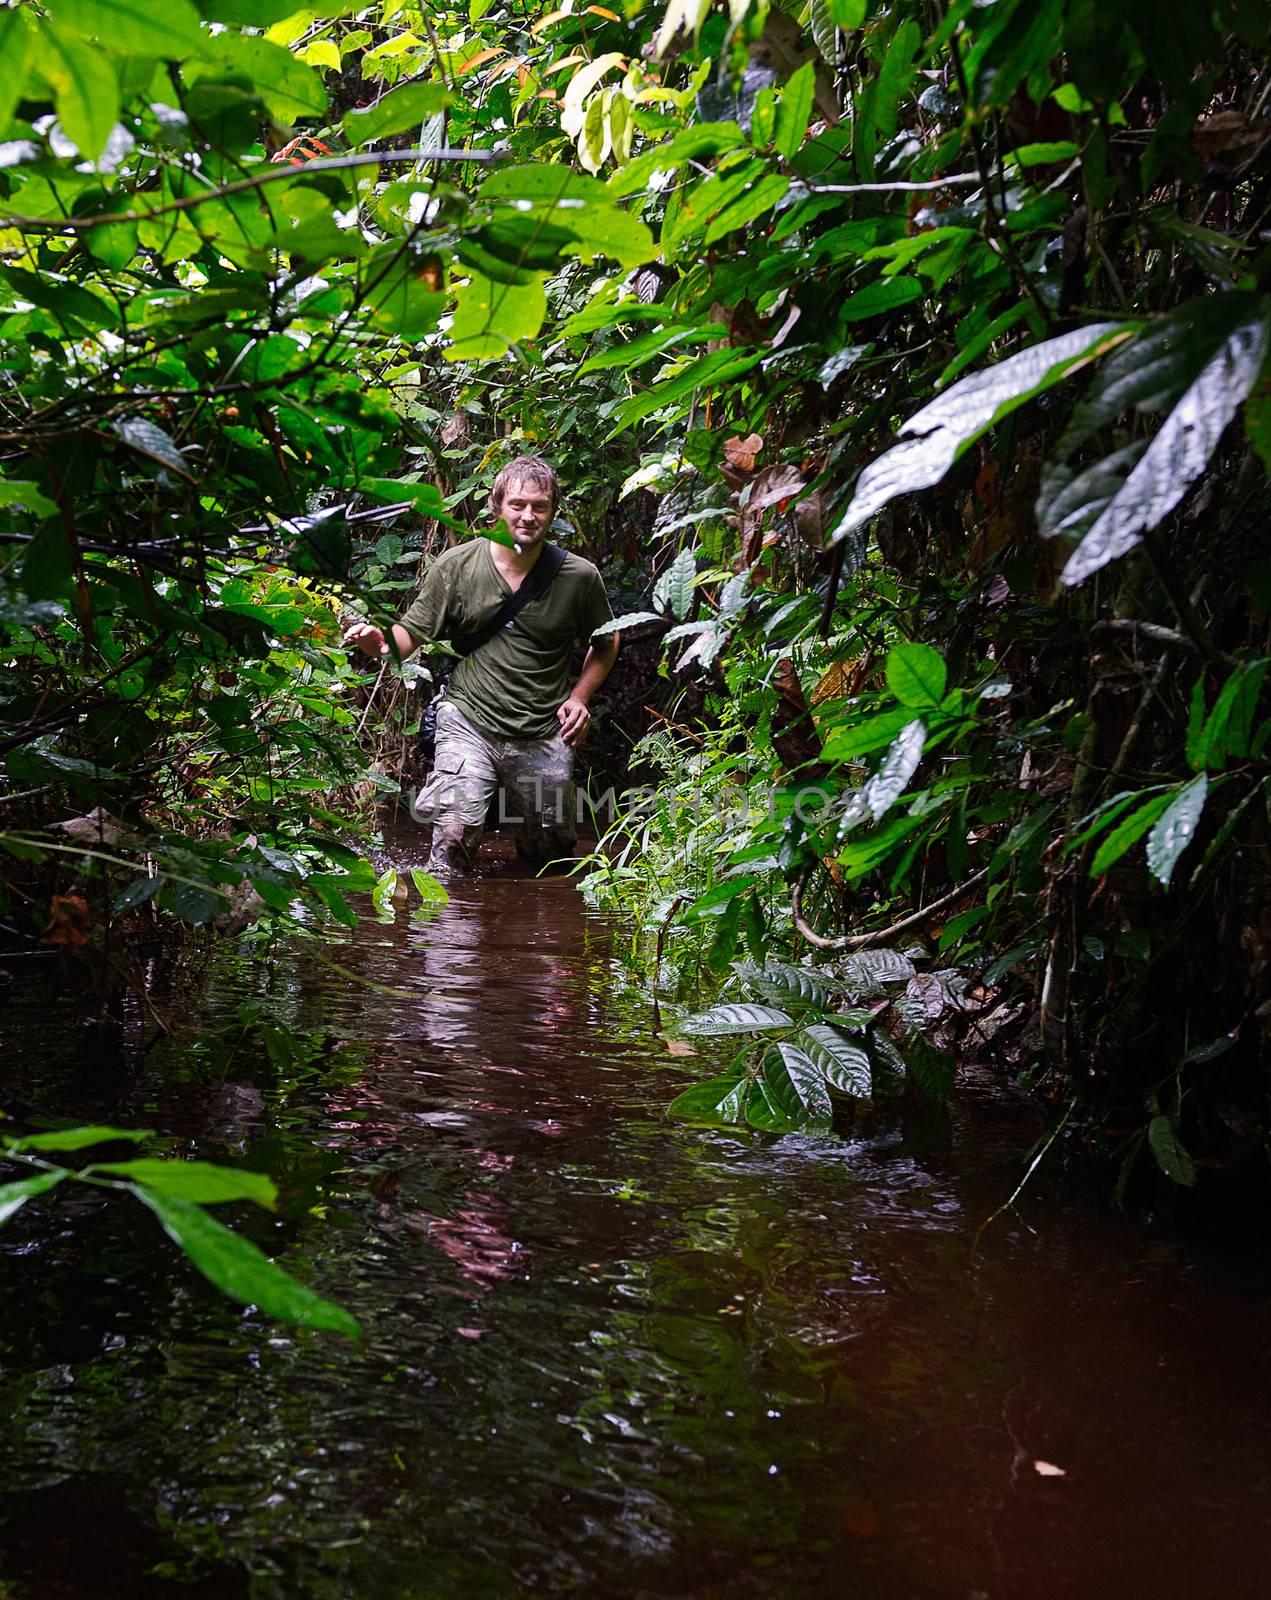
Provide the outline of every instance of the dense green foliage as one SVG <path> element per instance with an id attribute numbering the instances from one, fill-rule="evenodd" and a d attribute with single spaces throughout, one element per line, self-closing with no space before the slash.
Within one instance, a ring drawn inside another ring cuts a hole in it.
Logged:
<path id="1" fill-rule="evenodd" d="M 869 1027 L 875 1047 L 909 1029 L 909 1073 L 942 1084 L 925 1052 L 992 1038 L 1064 1103 L 1078 1090 L 1132 1160 L 1146 1143 L 1172 1178 L 1195 1176 L 1185 1143 L 1264 1140 L 1268 1086 L 1256 1070 L 1266 966 L 1269 425 L 1265 15 L 1246 0 L 1173 11 L 1128 0 L 999 0 L 994 4 L 813 0 L 806 6 L 568 7 L 533 15 L 482 0 L 456 11 L 405 3 L 50 0 L 2 11 L 0 206 L 4 589 L 8 851 L 18 858 L 9 914 L 28 937 L 104 947 L 112 921 L 141 905 L 208 922 L 245 881 L 278 913 L 302 899 L 347 921 L 346 893 L 371 886 L 348 825 L 351 786 L 366 779 L 354 672 L 336 648 L 335 611 L 354 595 L 388 616 L 442 527 L 472 523 L 489 463 L 526 442 L 551 454 L 573 490 L 577 534 L 595 554 L 625 549 L 629 631 L 662 633 L 685 702 L 641 747 L 647 769 L 702 801 L 633 811 L 589 881 L 594 897 L 637 911 L 662 972 L 727 974 L 741 944 L 777 986 L 822 982 L 800 953 L 934 938 L 941 973 L 917 974 Z M 823 1113 L 829 1068 L 792 1095 L 817 1053 L 787 1040 L 747 1057 L 729 1113 L 769 1127 Z M 47 831 L 70 800 L 100 808 L 96 846 Z M 85 849 L 113 874 L 90 910 Z M 966 993 L 1013 1014 L 990 1035 Z M 733 975 L 720 1003 L 747 1003 L 755 971 Z M 860 996 L 830 965 L 829 1010 Z M 829 1054 L 856 1047 L 824 1019 Z"/>

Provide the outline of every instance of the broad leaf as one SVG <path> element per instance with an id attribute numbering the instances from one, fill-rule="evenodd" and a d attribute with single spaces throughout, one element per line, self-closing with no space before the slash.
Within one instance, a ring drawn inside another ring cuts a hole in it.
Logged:
<path id="1" fill-rule="evenodd" d="M 779 1004 L 792 1003 L 797 1006 L 823 1008 L 830 1002 L 830 990 L 823 976 L 811 969 L 773 960 L 760 967 L 750 963 L 739 963 L 736 970 L 746 983 L 769 1000 Z"/>
<path id="2" fill-rule="evenodd" d="M 763 1057 L 763 1078 L 769 1100 L 777 1105 L 791 1121 L 803 1126 L 812 1125 L 828 1126 L 831 1114 L 831 1107 L 824 1075 L 819 1067 L 807 1053 L 792 1043 L 782 1042 L 768 1046 Z"/>
<path id="3" fill-rule="evenodd" d="M 1181 1186 L 1192 1187 L 1196 1182 L 1196 1169 L 1192 1158 L 1181 1142 L 1174 1119 L 1164 1115 L 1158 1115 L 1152 1119 L 1148 1126 L 1148 1144 L 1160 1170 L 1172 1181 Z"/>
<path id="4" fill-rule="evenodd" d="M 426 120 L 437 114 L 454 100 L 441 84 L 411 82 L 394 89 L 372 106 L 356 108 L 346 114 L 341 125 L 346 138 L 355 146 L 376 142 L 407 129 L 418 130 Z"/>
<path id="5" fill-rule="evenodd" d="M 924 1097 L 939 1102 L 945 1101 L 953 1090 L 956 1071 L 956 1059 L 951 1053 L 935 1049 L 921 1034 L 915 1034 L 906 1042 L 903 1052 L 908 1074 Z"/>
<path id="6" fill-rule="evenodd" d="M 87 1170 L 132 1180 L 163 1194 L 202 1204 L 227 1202 L 245 1199 L 272 1210 L 277 1200 L 277 1187 L 266 1175 L 201 1161 L 165 1160 L 154 1158 L 140 1158 L 135 1160 L 116 1163 L 100 1163 Z"/>
<path id="7" fill-rule="evenodd" d="M 868 1098 L 872 1092 L 870 1061 L 864 1050 L 846 1040 L 835 1027 L 822 1023 L 808 1025 L 798 1037 L 798 1041 L 821 1071 L 831 1088 L 854 1098 Z"/>
<path id="8" fill-rule="evenodd" d="M 150 1130 L 127 1130 L 101 1125 L 89 1125 L 25 1136 L 16 1142 L 19 1149 L 39 1151 L 72 1152 L 98 1144 L 121 1141 L 139 1142 L 152 1136 Z"/>
<path id="9" fill-rule="evenodd" d="M 207 36 L 201 33 L 198 13 L 189 0 L 47 0 L 48 14 L 86 41 L 97 37 L 110 52 L 179 61 L 200 53 Z"/>
<path id="10" fill-rule="evenodd" d="M 887 685 L 903 706 L 915 706 L 925 710 L 937 706 L 944 698 L 944 691 L 949 675 L 940 652 L 929 645 L 897 645 L 887 656 Z"/>
<path id="11" fill-rule="evenodd" d="M 1169 884 L 1177 861 L 1194 836 L 1208 794 L 1208 779 L 1203 773 L 1179 790 L 1151 829 L 1146 848 L 1147 863 L 1150 871 L 1164 886 Z"/>
<path id="12" fill-rule="evenodd" d="M 1267 353 L 1271 330 L 1266 303 L 1259 301 L 1256 313 L 1234 330 L 1183 395 L 1119 490 L 1114 494 L 1067 563 L 1060 577 L 1067 586 L 1076 585 L 1141 542 L 1144 533 L 1158 527 L 1205 468 L 1225 429 L 1255 382 Z"/>
<path id="13" fill-rule="evenodd" d="M 279 1320 L 310 1328 L 340 1332 L 360 1343 L 361 1329 L 352 1315 L 308 1289 L 243 1237 L 237 1235 L 190 1201 L 137 1185 L 132 1191 L 159 1219 L 166 1232 L 213 1285 L 234 1300 L 255 1305 L 264 1313 Z"/>
<path id="14" fill-rule="evenodd" d="M 695 554 L 691 548 L 684 547 L 658 579 L 654 589 L 654 599 L 666 605 L 678 620 L 686 619 L 692 604 L 696 570 Z"/>
<path id="15" fill-rule="evenodd" d="M 444 905 L 449 903 L 449 895 L 444 885 L 436 878 L 421 868 L 412 866 L 410 870 L 411 879 L 421 899 L 425 904 L 436 905 Z"/>
<path id="16" fill-rule="evenodd" d="M 668 1107 L 668 1114 L 688 1120 L 712 1124 L 727 1125 L 742 1122 L 744 1115 L 748 1080 L 735 1076 L 725 1076 L 703 1082 L 677 1096 Z"/>
<path id="17" fill-rule="evenodd" d="M 495 282 L 480 273 L 474 273 L 468 282 L 460 287 L 457 307 L 450 332 L 451 346 L 445 352 L 446 360 L 461 361 L 504 356 L 511 345 L 532 337 L 539 331 L 546 311 L 546 299 L 542 282 L 537 279 L 522 285 Z"/>
<path id="18" fill-rule="evenodd" d="M 843 836 L 868 816 L 875 822 L 879 821 L 903 793 L 921 761 L 926 739 L 926 726 L 919 718 L 904 725 L 893 742 L 880 768 L 846 803 L 839 825 L 839 835 Z"/>
<path id="19" fill-rule="evenodd" d="M 772 1007 L 745 1002 L 731 1002 L 717 1005 L 699 1014 L 682 1019 L 679 1024 L 680 1031 L 696 1035 L 710 1035 L 770 1031 L 793 1026 L 793 1020 L 786 1012 Z"/>
<path id="20" fill-rule="evenodd" d="M 800 1120 L 790 1115 L 774 1096 L 765 1078 L 761 1077 L 749 1083 L 744 1113 L 748 1124 L 761 1131 L 775 1133 L 786 1133 L 796 1131 L 802 1124 Z"/>
<path id="21" fill-rule="evenodd" d="M 5 1223 L 32 1198 L 48 1191 L 60 1183 L 67 1174 L 61 1171 L 41 1174 L 0 1185 L 0 1227 Z"/>
<path id="22" fill-rule="evenodd" d="M 1116 863 L 1154 824 L 1171 803 L 1173 796 L 1171 792 L 1154 796 L 1133 812 L 1105 837 L 1091 863 L 1090 874 L 1097 877 Z"/>
<path id="23" fill-rule="evenodd" d="M 1130 330 L 1121 324 L 1102 321 L 1028 348 L 984 371 L 963 379 L 913 416 L 899 431 L 912 436 L 869 465 L 861 474 L 853 497 L 831 536 L 838 541 L 860 527 L 895 497 L 931 486 L 940 480 L 971 443 L 1012 411 L 1127 337 Z"/>

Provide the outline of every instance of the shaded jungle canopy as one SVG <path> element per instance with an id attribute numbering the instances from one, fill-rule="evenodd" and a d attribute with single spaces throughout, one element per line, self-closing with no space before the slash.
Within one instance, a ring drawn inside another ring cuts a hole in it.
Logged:
<path id="1" fill-rule="evenodd" d="M 1131 0 L 969 0 L 546 8 L 325 0 L 47 0 L 0 13 L 0 625 L 4 630 L 3 919 L 16 950 L 56 947 L 144 988 L 138 952 L 173 924 L 237 926 L 250 911 L 352 920 L 349 896 L 377 886 L 364 849 L 370 798 L 390 793 L 427 667 L 369 682 L 338 646 L 342 608 L 395 616 L 433 550 L 479 524 L 490 468 L 522 448 L 549 454 L 571 490 L 566 537 L 604 564 L 628 637 L 664 651 L 661 715 L 634 755 L 662 796 L 628 811 L 586 880 L 592 899 L 630 912 L 656 946 L 657 980 L 687 996 L 705 970 L 728 983 L 702 1027 L 742 1036 L 735 1070 L 685 1097 L 685 1113 L 777 1129 L 828 1117 L 831 1095 L 947 1094 L 956 1051 L 979 1050 L 1020 1071 L 1129 1171 L 1144 1148 L 1176 1183 L 1193 1184 L 1197 1148 L 1264 1158 L 1268 857 L 1268 490 L 1271 438 L 1267 72 L 1264 7 L 1242 0 L 1172 9 Z"/>

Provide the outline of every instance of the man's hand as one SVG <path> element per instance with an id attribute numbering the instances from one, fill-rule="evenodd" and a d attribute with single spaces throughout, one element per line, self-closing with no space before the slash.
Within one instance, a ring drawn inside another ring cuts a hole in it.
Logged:
<path id="1" fill-rule="evenodd" d="M 586 703 L 573 694 L 560 707 L 557 714 L 564 742 L 571 747 L 579 745 L 587 735 L 591 721 L 591 714 Z"/>
<path id="2" fill-rule="evenodd" d="M 361 623 L 352 625 L 344 632 L 343 642 L 346 646 L 353 645 L 364 654 L 373 658 L 387 658 L 390 653 L 390 647 L 381 630 L 370 624 Z"/>

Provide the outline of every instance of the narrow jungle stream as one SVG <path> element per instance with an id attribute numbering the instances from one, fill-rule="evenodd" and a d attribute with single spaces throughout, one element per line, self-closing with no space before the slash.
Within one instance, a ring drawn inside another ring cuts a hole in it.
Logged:
<path id="1" fill-rule="evenodd" d="M 617 980 L 609 929 L 563 880 L 538 882 L 499 861 L 431 918 L 364 919 L 356 933 L 223 957 L 182 1037 L 141 1052 L 151 1030 L 139 1016 L 113 1054 L 52 989 L 9 975 L 6 1102 L 15 1116 L 109 1121 L 158 1129 L 178 1150 L 271 1172 L 284 1195 L 277 1217 L 236 1206 L 220 1213 L 362 1319 L 367 1345 L 281 1328 L 218 1297 L 167 1245 L 154 1221 L 86 1192 L 24 1210 L 1 1234 L 0 1593 L 7 1599 L 411 1600 L 539 1594 L 627 1599 L 852 1596 L 867 1600 L 1079 1600 L 1266 1595 L 1271 1528 L 1267 1283 L 1204 1246 L 1172 1243 L 1106 1213 L 1028 1197 L 971 1249 L 978 1226 L 1011 1189 L 1037 1127 L 1032 1110 L 983 1086 L 961 1088 L 950 1114 L 853 1138 L 733 1134 L 670 1123 L 664 1105 L 712 1060 L 669 1055 L 644 999 Z M 269 1060 L 250 1003 L 276 1023 L 324 1038 Z M 418 839 L 401 836 L 390 853 L 407 862 Z"/>

